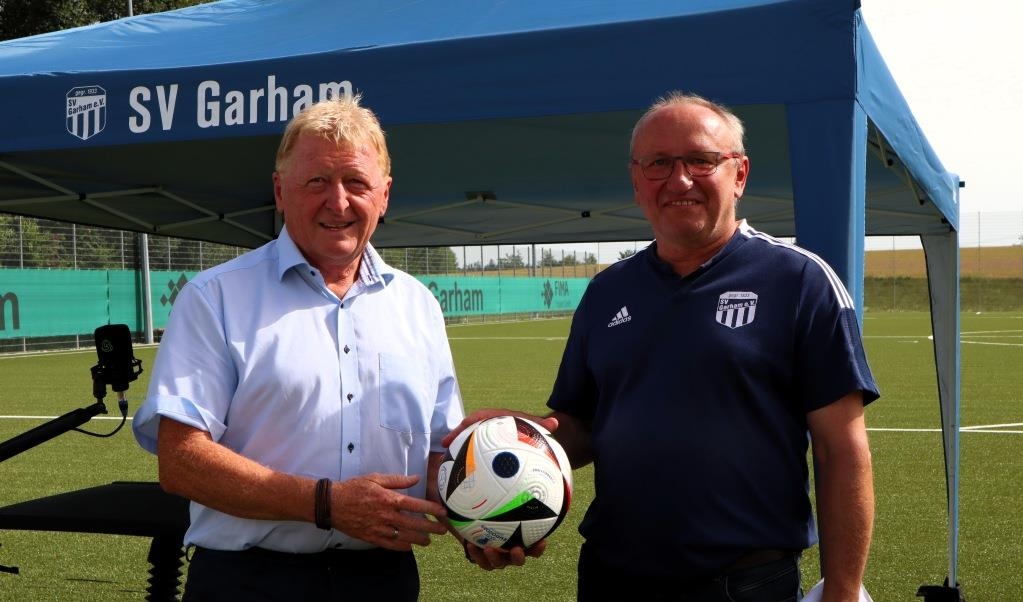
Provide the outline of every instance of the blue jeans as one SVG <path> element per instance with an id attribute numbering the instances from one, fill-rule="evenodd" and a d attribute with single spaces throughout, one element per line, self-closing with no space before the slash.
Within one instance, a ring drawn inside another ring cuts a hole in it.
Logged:
<path id="1" fill-rule="evenodd" d="M 797 602 L 802 598 L 798 554 L 788 557 L 720 575 L 694 579 L 652 578 L 625 573 L 616 568 L 608 567 L 587 550 L 585 544 L 580 555 L 577 600 L 581 602 L 592 602 L 614 600 L 637 600 L 667 602 Z"/>

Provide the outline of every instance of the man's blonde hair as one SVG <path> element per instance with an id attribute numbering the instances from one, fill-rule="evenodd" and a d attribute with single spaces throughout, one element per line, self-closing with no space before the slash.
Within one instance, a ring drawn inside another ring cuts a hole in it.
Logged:
<path id="1" fill-rule="evenodd" d="M 391 162 L 385 140 L 385 135 L 376 116 L 370 109 L 360 106 L 361 94 L 352 96 L 343 95 L 339 98 L 319 102 L 307 108 L 292 119 L 283 133 L 276 156 L 275 169 L 279 172 L 286 169 L 290 155 L 297 140 L 301 134 L 311 133 L 333 142 L 340 147 L 359 148 L 368 145 L 377 151 L 382 172 L 385 177 L 390 176 Z"/>

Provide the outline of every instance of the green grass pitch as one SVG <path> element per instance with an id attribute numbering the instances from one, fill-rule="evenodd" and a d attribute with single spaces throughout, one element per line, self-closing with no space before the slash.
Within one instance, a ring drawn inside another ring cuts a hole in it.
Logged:
<path id="1" fill-rule="evenodd" d="M 875 471 L 877 518 L 865 584 L 876 601 L 913 600 L 920 584 L 939 584 L 948 574 L 949 543 L 944 468 L 929 318 L 925 313 L 867 313 L 863 324 L 868 355 L 884 396 L 866 411 Z M 962 316 L 961 486 L 958 579 L 970 601 L 1012 600 L 1023 590 L 1023 374 L 1023 314 L 998 313 Z M 0 565 L 19 566 L 20 575 L 0 573 L 0 600 L 142 600 L 146 586 L 148 540 L 140 537 L 0 530 Z M 455 325 L 448 328 L 467 411 L 482 407 L 508 407 L 541 414 L 558 365 L 568 327 L 566 318 L 523 322 Z M 576 529 L 592 495 L 592 471 L 576 471 L 573 505 L 565 524 L 550 537 L 547 554 L 524 567 L 485 573 L 467 564 L 453 538 L 435 538 L 431 546 L 418 550 L 424 601 L 509 599 L 574 600 L 576 554 L 581 541 Z M 116 481 L 156 480 L 156 459 L 137 447 L 127 427 L 109 439 L 97 439 L 70 432 L 0 463 L 0 506 Z M 0 441 L 5 441 L 53 417 L 93 404 L 90 368 L 96 361 L 93 350 L 0 358 Z M 135 347 L 146 371 L 127 391 L 133 413 L 144 394 L 155 348 Z M 107 432 L 115 428 L 116 401 L 111 393 L 105 401 L 112 414 L 84 425 L 92 431 Z M 802 565 L 805 586 L 815 582 L 819 571 L 816 549 L 806 552 Z"/>

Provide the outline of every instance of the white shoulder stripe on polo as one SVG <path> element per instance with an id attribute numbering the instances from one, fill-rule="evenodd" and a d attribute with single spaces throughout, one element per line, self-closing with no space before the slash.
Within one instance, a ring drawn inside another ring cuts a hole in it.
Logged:
<path id="1" fill-rule="evenodd" d="M 777 246 L 785 247 L 805 256 L 818 265 L 824 272 L 842 308 L 854 309 L 854 303 L 845 286 L 829 264 L 815 254 L 798 246 L 778 239 L 754 229 L 744 222 L 740 227 L 740 231 L 747 237 L 760 239 Z"/>

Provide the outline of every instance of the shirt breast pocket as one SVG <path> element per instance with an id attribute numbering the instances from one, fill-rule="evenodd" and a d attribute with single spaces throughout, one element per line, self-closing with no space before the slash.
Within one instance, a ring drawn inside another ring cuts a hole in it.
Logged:
<path id="1" fill-rule="evenodd" d="M 379 420 L 382 427 L 399 432 L 419 434 L 429 433 L 430 418 L 434 401 L 429 394 L 425 369 L 422 362 L 409 357 L 386 353 L 380 353 L 379 358 Z"/>

